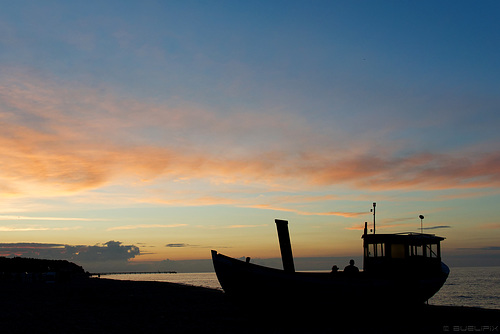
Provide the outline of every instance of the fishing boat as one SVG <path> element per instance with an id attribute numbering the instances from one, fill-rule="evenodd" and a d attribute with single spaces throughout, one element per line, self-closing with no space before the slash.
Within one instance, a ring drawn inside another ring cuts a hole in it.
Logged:
<path id="1" fill-rule="evenodd" d="M 367 222 L 362 236 L 363 242 L 363 270 L 351 272 L 347 270 L 327 272 L 299 272 L 295 270 L 288 228 L 288 221 L 275 219 L 283 264 L 283 269 L 272 268 L 252 263 L 248 256 L 245 261 L 229 257 L 212 250 L 212 260 L 217 277 L 224 292 L 232 298 L 246 303 L 255 302 L 269 306 L 275 303 L 293 303 L 297 302 L 308 305 L 322 301 L 336 305 L 340 307 L 365 301 L 397 307 L 404 305 L 414 305 L 423 304 L 443 286 L 449 274 L 449 269 L 441 260 L 441 249 L 440 244 L 445 238 L 430 234 L 416 233 L 376 234 L 367 232 Z"/>

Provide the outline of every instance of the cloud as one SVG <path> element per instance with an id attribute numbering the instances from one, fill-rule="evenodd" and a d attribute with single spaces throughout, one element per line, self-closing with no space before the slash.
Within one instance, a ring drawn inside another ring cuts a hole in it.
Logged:
<path id="1" fill-rule="evenodd" d="M 394 228 L 398 228 L 402 226 L 406 226 L 408 225 L 400 224 L 377 224 L 376 227 L 377 230 L 384 229 Z M 358 224 L 348 227 L 344 228 L 347 230 L 364 230 L 364 224 Z M 373 228 L 373 227 L 369 222 L 368 228 L 369 230 Z"/>
<path id="2" fill-rule="evenodd" d="M 484 247 L 481 249 L 485 250 L 498 251 L 500 251 L 500 246 L 491 246 L 489 247 Z"/>
<path id="3" fill-rule="evenodd" d="M 451 228 L 451 226 L 445 225 L 440 225 L 442 226 L 437 226 L 425 227 L 422 229 L 427 230 L 440 229 L 444 229 Z"/>
<path id="4" fill-rule="evenodd" d="M 207 245 L 195 245 L 184 243 L 168 243 L 170 244 L 166 244 L 165 247 L 170 248 L 202 248 L 206 249 L 221 248 L 229 248 L 231 247 L 223 246 L 219 246 L 215 247 Z"/>
<path id="5" fill-rule="evenodd" d="M 421 189 L 435 189 L 491 187 L 500 183 L 500 151 L 478 153 L 467 157 L 438 153 L 418 153 L 404 157 L 394 156 L 358 156 L 338 161 L 327 162 L 328 168 L 319 168 L 313 173 L 315 182 L 322 184 L 332 184 L 340 182 L 349 182 L 358 187 L 377 190 L 388 189 L 416 188 Z"/>
<path id="6" fill-rule="evenodd" d="M 140 251 L 139 247 L 132 245 L 122 245 L 122 243 L 118 241 L 108 241 L 101 246 L 97 245 L 84 248 L 78 246 L 74 247 L 69 246 L 65 247 L 69 249 L 79 250 L 75 254 L 75 261 L 83 262 L 106 261 L 114 261 L 118 260 L 122 261 L 126 261 L 133 258 L 138 255 L 140 255 Z"/>
<path id="7" fill-rule="evenodd" d="M 384 219 L 385 223 L 381 224 L 377 224 L 376 228 L 377 230 L 382 229 L 406 227 L 408 227 L 408 225 L 402 224 L 398 224 L 388 223 L 389 221 L 393 222 L 404 221 L 409 219 Z M 444 229 L 451 228 L 451 226 L 445 225 L 442 225 L 438 226 L 424 227 L 424 231 L 425 230 Z M 359 224 L 361 225 L 350 226 L 352 227 L 347 227 L 344 229 L 351 230 L 364 230 L 364 224 Z M 369 224 L 368 229 L 373 228 Z"/>
<path id="8" fill-rule="evenodd" d="M 32 220 L 53 221 L 103 221 L 108 220 L 110 219 L 90 218 L 67 217 L 35 217 L 29 216 L 7 215 L 0 215 L 0 220 Z"/>
<path id="9" fill-rule="evenodd" d="M 500 229 L 500 223 L 492 223 L 488 224 L 484 224 L 479 226 L 480 229 Z"/>
<path id="10" fill-rule="evenodd" d="M 66 231 L 77 230 L 82 228 L 81 226 L 67 227 L 49 227 L 37 225 L 21 226 L 15 225 L 17 226 L 0 226 L 0 232 L 21 232 L 42 231 Z"/>
<path id="11" fill-rule="evenodd" d="M 349 218 L 362 216 L 370 214 L 369 212 L 321 212 L 317 213 L 309 212 L 303 212 L 305 213 L 300 213 L 298 214 L 309 215 L 324 215 L 331 216 L 329 215 L 338 216 Z"/>
<path id="12" fill-rule="evenodd" d="M 208 245 L 196 245 L 185 243 L 170 243 L 165 245 L 166 248 L 198 248 L 205 249 L 224 248 L 231 248 L 227 246 L 218 246 L 216 247 Z"/>
<path id="13" fill-rule="evenodd" d="M 384 225 L 388 224 L 392 225 L 395 223 L 403 222 L 408 221 L 415 221 L 418 219 L 415 217 L 399 217 L 397 218 L 387 218 L 383 219 L 383 223 Z M 402 224 L 397 224 L 400 225 L 404 225 Z"/>
<path id="14" fill-rule="evenodd" d="M 414 189 L 487 188 L 500 186 L 500 151 L 493 149 L 472 154 L 462 151 L 446 153 L 436 152 L 417 152 L 403 154 L 389 140 L 385 145 L 372 143 L 368 139 L 359 140 L 341 131 L 341 135 L 318 131 L 306 118 L 277 110 L 268 113 L 237 111 L 230 113 L 218 112 L 183 101 L 158 101 L 128 98 L 103 87 L 94 88 L 81 84 L 69 83 L 19 70 L 4 71 L 0 80 L 0 144 L 2 148 L 0 155 L 0 180 L 3 189 L 11 196 L 56 196 L 86 191 L 116 184 L 125 184 L 138 187 L 154 179 L 174 181 L 204 180 L 211 184 L 227 184 L 238 185 L 259 184 L 300 189 L 337 185 L 366 190 Z M 198 202 L 213 203 L 226 200 L 215 196 L 198 197 Z M 333 215 L 347 216 L 351 213 L 339 212 L 314 213 L 298 210 L 300 214 Z M 289 210 L 276 205 L 270 206 L 280 210 Z M 343 144 L 350 141 L 349 147 Z"/>
<path id="15" fill-rule="evenodd" d="M 253 189 L 246 189 L 245 192 L 248 195 L 243 198 L 238 198 L 237 194 L 233 193 L 228 194 L 232 198 L 219 196 L 209 196 L 185 198 L 186 194 L 176 194 L 176 198 L 167 199 L 149 198 L 144 200 L 147 202 L 159 203 L 164 205 L 187 206 L 229 205 L 238 207 L 287 212 L 291 212 L 300 215 L 334 216 L 351 217 L 357 217 L 369 214 L 371 213 L 367 211 L 359 212 L 344 212 L 340 211 L 322 212 L 307 210 L 301 210 L 294 208 L 286 207 L 289 206 L 294 206 L 298 204 L 302 205 L 305 203 L 329 201 L 338 197 L 332 195 L 322 196 L 266 196 L 262 198 L 260 195 L 252 198 L 249 194 L 252 194 Z M 188 196 L 192 196 L 189 192 Z"/>
<path id="16" fill-rule="evenodd" d="M 61 244 L 41 243 L 0 243 L 0 248 L 3 250 L 14 250 L 31 249 L 43 249 L 58 248 L 62 248 L 66 245 Z"/>
<path id="17" fill-rule="evenodd" d="M 61 259 L 73 261 L 79 263 L 105 262 L 112 261 L 127 261 L 141 254 L 139 247 L 132 245 L 124 245 L 118 241 L 109 241 L 101 245 L 77 245 L 55 244 L 31 243 L 0 243 L 0 256 L 16 256 L 33 258 L 56 259 Z"/>
<path id="18" fill-rule="evenodd" d="M 231 225 L 226 227 L 226 228 L 233 229 L 248 228 L 252 228 L 259 227 L 268 226 L 268 224 L 259 224 L 255 225 Z"/>
<path id="19" fill-rule="evenodd" d="M 195 227 L 202 229 L 216 230 L 221 229 L 238 229 L 255 228 L 269 226 L 269 224 L 246 224 L 226 225 L 209 225 L 205 224 L 203 225 L 198 225 Z M 208 248 L 208 245 L 207 247 L 204 248 Z"/>
<path id="20" fill-rule="evenodd" d="M 473 248 L 457 248 L 457 250 L 464 250 L 468 251 L 472 250 L 489 251 L 500 251 L 500 247 L 498 246 L 485 246 L 487 247 Z"/>
<path id="21" fill-rule="evenodd" d="M 335 216 L 348 217 L 348 218 L 361 216 L 369 214 L 369 212 L 338 212 L 334 211 L 328 212 L 317 212 L 301 210 L 289 208 L 282 207 L 269 204 L 260 204 L 248 205 L 241 205 L 249 208 L 254 208 L 270 210 L 288 212 L 292 212 L 296 214 L 300 215 L 331 216 Z"/>
<path id="22" fill-rule="evenodd" d="M 160 224 L 141 224 L 137 225 L 131 225 L 112 227 L 108 228 L 107 231 L 124 230 L 142 229 L 159 228 L 171 228 L 187 226 L 187 224 L 168 224 L 164 225 Z"/>

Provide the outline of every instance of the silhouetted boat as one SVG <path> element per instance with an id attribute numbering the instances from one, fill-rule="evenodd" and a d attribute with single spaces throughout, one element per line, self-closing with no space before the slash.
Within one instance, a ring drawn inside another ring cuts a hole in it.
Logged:
<path id="1" fill-rule="evenodd" d="M 288 230 L 288 221 L 276 220 L 283 264 L 283 270 L 250 263 L 250 257 L 243 261 L 220 254 L 212 249 L 213 265 L 219 281 L 225 293 L 237 300 L 248 302 L 257 302 L 270 306 L 274 303 L 299 302 L 303 304 L 309 302 L 317 303 L 322 301 L 334 307 L 342 307 L 351 303 L 365 302 L 396 306 L 422 304 L 435 294 L 443 285 L 449 275 L 449 268 L 441 262 L 440 243 L 444 238 L 429 234 L 417 233 L 382 234 L 367 234 L 366 222 L 363 237 L 364 256 L 363 271 L 352 273 L 344 271 L 318 273 L 314 272 L 295 272 Z"/>

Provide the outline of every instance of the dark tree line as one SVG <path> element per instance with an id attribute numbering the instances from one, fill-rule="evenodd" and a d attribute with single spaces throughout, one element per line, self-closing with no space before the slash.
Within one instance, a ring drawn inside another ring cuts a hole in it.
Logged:
<path id="1" fill-rule="evenodd" d="M 87 275 L 84 268 L 66 260 L 52 260 L 16 257 L 12 258 L 0 257 L 0 280 L 17 281 L 25 281 L 29 282 L 40 281 L 47 281 L 51 280 L 56 281 L 67 281 L 76 278 L 86 277 Z"/>

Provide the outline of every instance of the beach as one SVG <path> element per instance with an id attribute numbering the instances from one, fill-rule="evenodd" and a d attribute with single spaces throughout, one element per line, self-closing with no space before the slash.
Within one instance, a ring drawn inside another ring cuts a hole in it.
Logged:
<path id="1" fill-rule="evenodd" d="M 385 313 L 374 303 L 360 303 L 360 308 L 344 313 L 334 309 L 316 309 L 311 305 L 286 310 L 280 307 L 271 306 L 265 301 L 260 305 L 242 305 L 234 302 L 220 290 L 162 282 L 127 281 L 93 278 L 85 280 L 64 283 L 46 284 L 9 283 L 0 287 L 2 297 L 0 323 L 2 333 L 333 333 L 440 333 L 477 332 L 498 333 L 500 324 L 500 310 L 491 310 L 464 307 L 426 306 L 414 309 L 400 309 Z"/>

